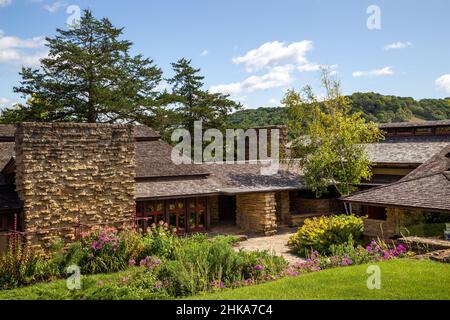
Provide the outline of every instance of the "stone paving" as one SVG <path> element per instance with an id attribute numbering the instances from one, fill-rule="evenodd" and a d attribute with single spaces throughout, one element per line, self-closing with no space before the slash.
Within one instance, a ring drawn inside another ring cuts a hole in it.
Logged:
<path id="1" fill-rule="evenodd" d="M 277 234 L 272 236 L 249 236 L 248 239 L 237 243 L 235 247 L 237 250 L 241 249 L 253 251 L 254 250 L 268 250 L 274 253 L 274 254 L 283 256 L 288 262 L 294 262 L 302 259 L 292 253 L 287 245 L 287 243 L 291 235 L 294 234 L 297 229 L 287 228 L 282 230 L 279 230 Z"/>

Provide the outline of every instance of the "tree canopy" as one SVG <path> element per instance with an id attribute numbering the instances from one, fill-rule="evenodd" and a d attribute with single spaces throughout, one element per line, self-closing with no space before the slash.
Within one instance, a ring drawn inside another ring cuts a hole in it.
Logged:
<path id="1" fill-rule="evenodd" d="M 22 78 L 21 84 L 13 89 L 27 99 L 27 103 L 4 111 L 2 115 L 2 122 L 35 121 L 59 121 L 104 122 L 133 121 L 149 114 L 157 115 L 159 104 L 157 87 L 162 78 L 162 71 L 154 65 L 153 61 L 140 55 L 132 56 L 130 50 L 132 42 L 119 39 L 124 29 L 114 27 L 107 18 L 98 20 L 86 9 L 82 16 L 79 26 L 65 30 L 57 29 L 57 35 L 53 38 L 46 38 L 49 53 L 48 57 L 41 60 L 41 69 L 22 68 L 20 74 Z"/>
<path id="2" fill-rule="evenodd" d="M 291 90 L 287 92 L 283 100 L 289 113 L 289 129 L 294 138 L 291 148 L 291 157 L 299 160 L 298 165 L 302 170 L 309 187 L 315 192 L 318 197 L 327 192 L 328 187 L 332 185 L 342 195 L 347 195 L 354 191 L 356 185 L 360 183 L 362 179 L 369 179 L 372 173 L 370 163 L 363 144 L 376 142 L 382 139 L 382 135 L 376 124 L 372 122 L 366 122 L 361 113 L 351 113 L 350 100 L 341 95 L 339 82 L 331 77 L 325 69 L 322 75 L 323 86 L 326 92 L 326 98 L 321 102 L 314 94 L 311 87 L 305 87 L 301 93 Z"/>
<path id="3" fill-rule="evenodd" d="M 226 124 L 228 115 L 232 112 L 241 108 L 241 105 L 229 99 L 229 95 L 218 93 L 212 93 L 207 90 L 203 89 L 204 85 L 203 81 L 205 77 L 200 75 L 200 69 L 196 69 L 191 66 L 191 60 L 183 58 L 172 64 L 174 76 L 166 81 L 172 85 L 172 99 L 175 104 L 181 126 L 193 133 L 194 121 L 202 121 L 205 129 L 209 128 L 224 129 Z"/>
<path id="4" fill-rule="evenodd" d="M 113 123 L 129 123 L 136 122 L 148 125 L 161 133 L 167 140 L 170 136 L 170 131 L 175 128 L 184 128 L 192 130 L 194 121 L 202 120 L 205 127 L 222 129 L 225 125 L 227 116 L 233 111 L 240 108 L 239 104 L 229 99 L 227 95 L 212 93 L 204 89 L 204 77 L 200 75 L 200 69 L 196 69 L 191 66 L 191 61 L 184 58 L 172 64 L 174 76 L 166 81 L 173 87 L 160 92 L 163 79 L 163 72 L 152 59 L 130 53 L 132 42 L 121 39 L 124 28 L 115 28 L 107 18 L 96 19 L 90 10 L 85 10 L 78 25 L 71 27 L 66 30 L 58 29 L 55 37 L 46 39 L 49 50 L 48 57 L 42 59 L 40 69 L 22 68 L 20 85 L 14 88 L 27 102 L 10 108 L 3 109 L 0 118 L 1 123 L 13 123 L 25 121 L 51 122 L 62 121 Z"/>
<path id="5" fill-rule="evenodd" d="M 388 96 L 370 92 L 368 93 L 357 93 L 347 96 L 350 106 L 350 113 L 361 112 L 363 117 L 367 120 L 381 123 L 392 122 L 418 121 L 423 120 L 437 120 L 450 119 L 450 98 L 440 99 L 427 99 L 417 100 L 407 97 Z M 263 107 L 256 109 L 248 109 L 238 111 L 229 116 L 229 126 L 246 128 L 258 126 L 271 125 L 280 125 L 288 123 L 288 111 L 283 107 Z"/>

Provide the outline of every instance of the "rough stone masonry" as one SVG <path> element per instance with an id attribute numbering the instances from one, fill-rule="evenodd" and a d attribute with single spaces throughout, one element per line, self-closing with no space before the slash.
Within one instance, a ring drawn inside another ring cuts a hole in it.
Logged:
<path id="1" fill-rule="evenodd" d="M 23 218 L 27 244 L 32 247 L 45 248 L 58 238 L 64 241 L 75 240 L 75 226 L 79 211 L 81 223 L 88 224 L 108 223 L 131 219 L 135 206 L 135 146 L 132 125 L 114 125 L 67 123 L 23 123 L 18 125 L 16 133 L 16 187 L 19 197 L 23 203 Z M 55 228 L 59 230 L 47 230 Z"/>

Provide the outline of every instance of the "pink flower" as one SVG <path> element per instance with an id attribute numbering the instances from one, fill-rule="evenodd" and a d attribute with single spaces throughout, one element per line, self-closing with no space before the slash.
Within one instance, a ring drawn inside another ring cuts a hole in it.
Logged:
<path id="1" fill-rule="evenodd" d="M 104 284 L 105 283 L 101 280 L 99 280 L 97 284 L 99 285 L 97 286 L 103 286 Z"/>
<path id="2" fill-rule="evenodd" d="M 136 265 L 136 261 L 134 259 L 130 259 L 128 263 L 129 266 L 135 266 Z"/>

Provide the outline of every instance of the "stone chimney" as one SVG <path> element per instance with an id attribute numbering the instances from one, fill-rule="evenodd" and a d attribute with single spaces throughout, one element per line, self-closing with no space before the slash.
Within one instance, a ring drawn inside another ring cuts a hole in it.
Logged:
<path id="1" fill-rule="evenodd" d="M 24 231 L 29 232 L 26 236 L 27 243 L 34 247 L 47 247 L 57 238 L 67 241 L 75 240 L 75 231 L 73 227 L 78 221 L 78 213 L 82 224 L 94 224 L 119 221 L 131 218 L 135 208 L 135 145 L 132 126 L 124 125 L 84 124 L 74 123 L 23 123 L 18 125 L 15 138 L 16 152 L 16 190 L 23 204 Z"/>

